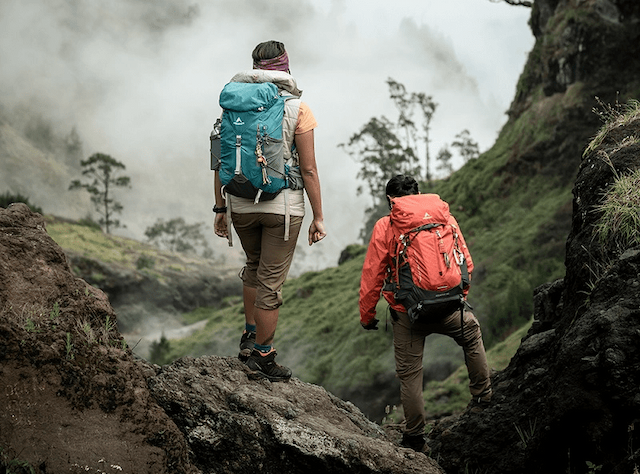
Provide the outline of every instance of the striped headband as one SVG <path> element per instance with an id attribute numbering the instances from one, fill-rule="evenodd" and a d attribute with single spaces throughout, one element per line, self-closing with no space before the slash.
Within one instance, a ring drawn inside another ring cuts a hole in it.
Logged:
<path id="1" fill-rule="evenodd" d="M 255 69 L 270 70 L 281 71 L 289 73 L 289 59 L 286 50 L 283 54 L 274 58 L 258 60 L 254 60 L 253 67 Z"/>

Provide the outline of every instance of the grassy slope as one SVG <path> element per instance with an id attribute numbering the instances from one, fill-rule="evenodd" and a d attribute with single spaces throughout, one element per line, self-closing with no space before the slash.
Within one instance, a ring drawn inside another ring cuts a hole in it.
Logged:
<path id="1" fill-rule="evenodd" d="M 65 250 L 69 250 L 81 256 L 116 265 L 129 270 L 138 270 L 153 278 L 162 279 L 162 271 L 167 270 L 185 272 L 196 266 L 201 265 L 202 259 L 160 250 L 158 247 L 128 238 L 105 234 L 95 225 L 87 225 L 51 216 L 46 216 L 47 233 Z"/>
<path id="2" fill-rule="evenodd" d="M 581 87 L 577 84 L 574 91 L 540 99 L 516 120 L 508 123 L 503 129 L 495 145 L 477 160 L 470 162 L 447 180 L 437 183 L 434 190 L 449 202 L 470 247 L 476 268 L 470 299 L 485 329 L 485 342 L 489 347 L 499 341 L 525 323 L 531 317 L 533 288 L 541 284 L 564 276 L 564 249 L 567 233 L 554 234 L 554 230 L 567 228 L 572 199 L 571 184 L 562 186 L 554 176 L 537 173 L 518 175 L 506 170 L 513 159 L 547 141 L 567 108 L 574 107 Z"/>

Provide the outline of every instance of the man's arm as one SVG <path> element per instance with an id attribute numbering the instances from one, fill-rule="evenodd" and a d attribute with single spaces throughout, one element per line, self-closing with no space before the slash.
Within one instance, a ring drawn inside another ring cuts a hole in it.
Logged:
<path id="1" fill-rule="evenodd" d="M 367 329 L 376 329 L 376 307 L 379 301 L 387 270 L 390 263 L 390 259 L 386 237 L 389 221 L 388 217 L 379 220 L 374 227 L 363 267 L 360 286 L 359 303 L 361 325 Z"/>

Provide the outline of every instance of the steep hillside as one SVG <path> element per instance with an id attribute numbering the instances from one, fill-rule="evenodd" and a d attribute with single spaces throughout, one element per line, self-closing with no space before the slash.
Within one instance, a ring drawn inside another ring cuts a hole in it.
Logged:
<path id="1" fill-rule="evenodd" d="M 509 117 L 494 146 L 477 160 L 472 161 L 433 189 L 450 203 L 470 246 L 476 265 L 472 302 L 483 324 L 485 341 L 490 345 L 527 321 L 531 314 L 533 289 L 540 284 L 562 276 L 565 241 L 571 222 L 571 189 L 584 149 L 601 125 L 600 117 L 592 109 L 600 107 L 600 103 L 614 105 L 640 96 L 640 5 L 634 0 L 597 1 L 559 0 L 535 0 L 530 21 L 536 42 L 519 81 L 515 97 L 508 112 Z"/>

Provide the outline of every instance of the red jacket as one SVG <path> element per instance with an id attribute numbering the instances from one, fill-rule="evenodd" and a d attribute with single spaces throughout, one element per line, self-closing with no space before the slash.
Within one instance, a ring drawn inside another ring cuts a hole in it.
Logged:
<path id="1" fill-rule="evenodd" d="M 377 221 L 374 227 L 366 255 L 361 277 L 359 301 L 360 315 L 360 320 L 363 325 L 370 323 L 376 316 L 376 306 L 379 301 L 381 293 L 392 309 L 402 312 L 407 312 L 402 304 L 396 303 L 392 292 L 382 290 L 385 279 L 389 274 L 395 277 L 391 254 L 394 244 L 394 234 L 391 227 L 390 216 L 385 216 Z M 465 256 L 470 278 L 474 267 L 469 251 L 456 219 L 450 214 L 448 223 L 457 226 L 459 233 L 459 244 Z M 446 208 L 448 214 L 448 204 L 442 201 Z"/>

